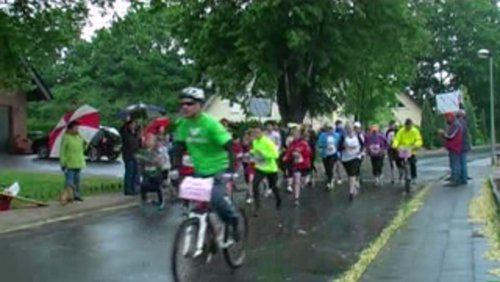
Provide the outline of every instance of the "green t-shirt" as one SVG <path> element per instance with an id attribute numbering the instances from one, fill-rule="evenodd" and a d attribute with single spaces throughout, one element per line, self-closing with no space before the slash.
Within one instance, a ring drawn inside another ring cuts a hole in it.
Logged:
<path id="1" fill-rule="evenodd" d="M 175 140 L 186 144 L 188 152 L 193 162 L 195 173 L 202 176 L 209 176 L 224 172 L 229 168 L 229 159 L 228 152 L 222 147 L 231 140 L 231 136 L 221 123 L 214 118 L 204 113 L 203 113 L 196 119 L 181 119 L 178 124 L 175 135 Z"/>

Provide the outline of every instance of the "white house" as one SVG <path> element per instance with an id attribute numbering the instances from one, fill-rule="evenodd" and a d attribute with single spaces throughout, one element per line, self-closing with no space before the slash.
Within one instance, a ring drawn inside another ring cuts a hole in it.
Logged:
<path id="1" fill-rule="evenodd" d="M 264 116 L 246 116 L 240 104 L 232 102 L 226 99 L 223 99 L 217 96 L 212 96 L 205 105 L 205 111 L 218 119 L 226 119 L 235 122 L 239 122 L 249 120 L 258 120 L 264 122 L 268 120 L 272 120 L 277 121 L 281 120 L 277 103 L 269 101 L 267 105 L 260 99 L 253 105 L 254 110 L 259 108 L 264 109 Z M 410 97 L 406 94 L 398 94 L 398 105 L 392 109 L 393 114 L 396 121 L 403 123 L 406 118 L 411 118 L 415 124 L 420 125 L 421 119 L 421 109 L 417 103 Z M 341 110 L 337 110 L 331 114 L 311 119 L 307 114 L 304 120 L 305 123 L 312 124 L 316 129 L 327 123 L 333 124 L 337 119 L 344 120 L 351 119 L 343 115 Z"/>

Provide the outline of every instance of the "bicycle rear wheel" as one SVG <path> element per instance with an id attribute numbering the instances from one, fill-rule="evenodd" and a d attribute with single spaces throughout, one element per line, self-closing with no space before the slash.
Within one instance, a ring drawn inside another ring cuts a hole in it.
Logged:
<path id="1" fill-rule="evenodd" d="M 246 258 L 246 244 L 248 236 L 248 223 L 246 214 L 244 209 L 238 209 L 239 221 L 239 225 L 238 225 L 240 237 L 241 237 L 239 242 L 235 242 L 223 250 L 224 257 L 228 265 L 233 269 L 239 268 L 243 265 Z M 231 239 L 232 240 L 229 230 L 230 227 L 226 225 L 224 239 L 224 243 Z"/>
<path id="2" fill-rule="evenodd" d="M 177 231 L 175 237 L 171 261 L 172 273 L 173 273 L 174 281 L 179 282 L 198 281 L 202 281 L 202 267 L 206 262 L 206 255 L 203 254 L 195 258 L 193 256 L 196 251 L 196 245 L 200 223 L 198 219 L 194 218 L 190 218 L 182 222 Z"/>

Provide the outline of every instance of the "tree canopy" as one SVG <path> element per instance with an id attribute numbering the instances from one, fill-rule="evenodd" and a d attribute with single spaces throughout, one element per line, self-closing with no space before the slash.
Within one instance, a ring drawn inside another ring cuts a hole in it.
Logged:
<path id="1" fill-rule="evenodd" d="M 138 11 L 131 12 L 123 19 L 118 21 L 109 29 L 100 30 L 91 42 L 80 40 L 68 51 L 63 61 L 55 65 L 51 72 L 46 72 L 47 77 L 56 98 L 53 102 L 33 105 L 32 110 L 38 116 L 59 116 L 67 110 L 81 104 L 86 103 L 99 107 L 105 122 L 112 122 L 117 119 L 116 113 L 129 104 L 141 102 L 155 104 L 166 108 L 172 112 L 175 111 L 177 101 L 175 98 L 179 90 L 193 82 L 194 77 L 191 65 L 183 63 L 182 56 L 178 54 L 179 50 L 175 45 L 170 33 L 169 21 L 165 18 L 167 13 L 144 8 Z"/>
<path id="2" fill-rule="evenodd" d="M 308 1 L 291 0 L 247 1 L 203 1 L 187 0 L 178 2 L 173 14 L 176 18 L 176 34 L 203 73 L 213 79 L 223 95 L 233 98 L 244 89 L 246 83 L 256 77 L 254 90 L 256 95 L 263 93 L 277 100 L 282 118 L 286 121 L 301 122 L 308 110 L 314 115 L 330 112 L 342 104 L 346 96 L 356 95 L 361 87 L 357 87 L 358 81 L 371 82 L 368 87 L 371 92 L 380 85 L 384 87 L 392 85 L 388 81 L 389 74 L 397 78 L 398 84 L 403 83 L 413 73 L 415 56 L 425 45 L 425 32 L 420 21 L 412 15 L 406 1 L 332 1 L 328 0 Z M 395 92 L 380 88 L 379 97 L 394 96 Z"/>

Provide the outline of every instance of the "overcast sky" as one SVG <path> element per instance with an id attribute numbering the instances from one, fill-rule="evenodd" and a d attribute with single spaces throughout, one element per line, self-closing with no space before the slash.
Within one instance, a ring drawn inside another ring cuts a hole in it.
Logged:
<path id="1" fill-rule="evenodd" d="M 98 7 L 92 6 L 90 8 L 89 15 L 89 19 L 86 25 L 82 31 L 82 37 L 86 40 L 90 40 L 95 31 L 104 27 L 108 27 L 111 25 L 114 14 L 122 18 L 126 14 L 129 4 L 127 0 L 116 0 L 113 9 L 108 9 L 106 15 L 102 17 L 101 13 L 102 9 Z"/>

